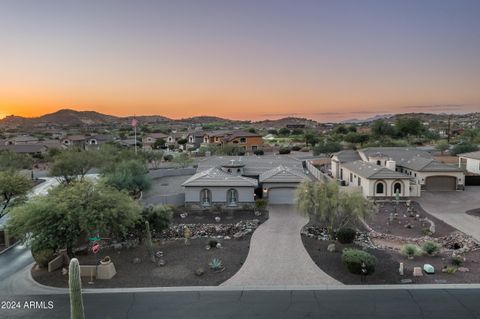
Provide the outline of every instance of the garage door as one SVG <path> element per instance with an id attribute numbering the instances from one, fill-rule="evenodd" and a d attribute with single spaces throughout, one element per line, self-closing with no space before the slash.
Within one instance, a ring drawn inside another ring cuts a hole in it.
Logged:
<path id="1" fill-rule="evenodd" d="M 270 205 L 271 204 L 295 204 L 295 188 L 271 188 L 273 189 L 269 189 L 268 200 Z"/>
<path id="2" fill-rule="evenodd" d="M 429 191 L 452 191 L 456 190 L 456 183 L 457 185 L 456 177 L 440 176 L 433 176 L 431 177 L 427 177 L 426 182 L 425 189 Z"/>

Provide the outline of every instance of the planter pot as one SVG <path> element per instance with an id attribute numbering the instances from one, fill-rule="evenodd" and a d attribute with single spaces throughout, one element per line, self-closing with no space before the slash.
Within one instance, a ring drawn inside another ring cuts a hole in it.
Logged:
<path id="1" fill-rule="evenodd" d="M 111 263 L 112 262 L 110 257 L 108 256 L 107 255 L 104 259 L 100 260 L 100 264 L 103 265 L 107 265 Z"/>

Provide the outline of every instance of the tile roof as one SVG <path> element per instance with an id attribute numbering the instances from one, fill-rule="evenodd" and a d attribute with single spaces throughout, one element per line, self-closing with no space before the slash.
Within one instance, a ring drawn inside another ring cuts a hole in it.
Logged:
<path id="1" fill-rule="evenodd" d="M 471 152 L 457 155 L 459 156 L 472 159 L 479 159 L 480 161 L 480 151 L 475 151 L 477 152 Z"/>
<path id="2" fill-rule="evenodd" d="M 299 183 L 303 181 L 308 179 L 306 174 L 297 170 L 292 169 L 283 165 L 280 165 L 263 173 L 259 177 L 259 181 L 262 182 L 288 183 Z"/>
<path id="3" fill-rule="evenodd" d="M 212 167 L 218 167 L 230 163 L 233 159 L 235 163 L 242 163 L 245 165 L 243 175 L 248 176 L 258 176 L 267 171 L 280 165 L 283 165 L 301 172 L 304 171 L 301 160 L 295 158 L 287 155 L 265 155 L 261 156 L 211 156 L 203 159 L 198 162 L 198 171 L 206 170 Z"/>
<path id="4" fill-rule="evenodd" d="M 360 160 L 361 158 L 357 151 L 353 150 L 343 150 L 334 154 L 338 159 L 340 163 L 352 162 L 353 161 Z"/>
<path id="5" fill-rule="evenodd" d="M 381 166 L 375 165 L 371 163 L 362 161 L 363 160 L 359 160 L 352 162 L 343 164 L 343 167 L 360 176 L 369 179 L 410 179 L 410 176 L 399 172 L 397 172 Z"/>
<path id="6" fill-rule="evenodd" d="M 222 187 L 223 186 L 228 187 L 232 186 L 241 187 L 257 187 L 259 183 L 255 179 L 234 175 L 227 173 L 216 167 L 211 167 L 211 168 L 200 172 L 194 175 L 184 182 L 182 186 L 190 187 L 195 186 L 201 187 L 216 186 Z"/>
<path id="7" fill-rule="evenodd" d="M 26 145 L 20 144 L 22 145 L 0 145 L 0 151 L 11 151 L 17 153 L 40 153 L 47 150 L 47 147 L 41 144 L 34 144 Z"/>

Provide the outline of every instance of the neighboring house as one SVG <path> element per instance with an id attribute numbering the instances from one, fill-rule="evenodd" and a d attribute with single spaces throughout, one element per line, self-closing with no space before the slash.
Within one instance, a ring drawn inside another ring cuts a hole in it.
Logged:
<path id="1" fill-rule="evenodd" d="M 178 132 L 177 132 L 169 134 L 166 138 L 166 144 L 168 145 L 172 145 L 176 146 L 177 145 L 179 140 L 185 139 L 187 138 L 187 134 L 184 132 L 185 133 Z"/>
<path id="2" fill-rule="evenodd" d="M 341 151 L 333 155 L 331 159 L 331 172 L 334 178 L 349 186 L 361 187 L 364 196 L 370 198 L 395 197 L 395 191 L 399 191 L 402 197 L 420 196 L 420 190 L 435 191 L 451 191 L 464 189 L 465 183 L 465 174 L 462 170 L 452 165 L 445 164 L 435 160 L 429 153 L 415 148 L 393 147 L 364 148 L 357 151 L 349 150 Z"/>
<path id="3" fill-rule="evenodd" d="M 464 167 L 468 172 L 476 174 L 480 174 L 480 151 L 475 151 L 477 152 L 473 152 L 461 154 L 458 155 L 459 159 L 459 166 L 460 168 Z M 462 161 L 466 162 L 464 163 L 466 164 L 462 164 Z"/>
<path id="4" fill-rule="evenodd" d="M 30 145 L 0 145 L 0 151 L 9 151 L 14 152 L 18 154 L 28 154 L 33 156 L 38 155 L 45 154 L 48 150 L 48 149 L 45 145 L 37 144 L 34 144 Z"/>
<path id="5" fill-rule="evenodd" d="M 156 141 L 162 139 L 166 142 L 168 135 L 163 133 L 151 133 L 147 135 L 142 139 L 143 148 L 146 149 L 152 149 L 153 143 L 154 145 Z"/>
<path id="6" fill-rule="evenodd" d="M 195 132 L 190 132 L 187 136 L 188 143 L 187 144 L 187 148 L 194 148 L 196 149 L 200 147 L 204 140 L 204 135 L 206 134 L 202 131 L 193 131 Z"/>
<path id="7" fill-rule="evenodd" d="M 181 185 L 185 188 L 185 202 L 187 207 L 191 209 L 206 209 L 218 206 L 225 208 L 238 208 L 253 207 L 256 198 L 267 198 L 270 204 L 294 204 L 296 190 L 299 183 L 310 178 L 306 173 L 300 160 L 287 156 L 215 156 L 201 160 L 198 164 L 198 172 Z"/>
<path id="8" fill-rule="evenodd" d="M 119 143 L 121 146 L 129 148 L 134 148 L 136 144 L 139 145 L 139 142 L 137 140 L 133 139 L 126 139 L 124 140 L 120 140 Z"/>
<path id="9" fill-rule="evenodd" d="M 26 145 L 35 144 L 39 142 L 39 140 L 38 138 L 27 135 L 20 135 L 22 136 L 17 136 L 13 138 L 6 140 L 5 145 Z"/>
<path id="10" fill-rule="evenodd" d="M 111 135 L 100 134 L 89 137 L 87 140 L 87 145 L 91 147 L 92 146 L 98 146 L 105 143 L 111 142 L 115 142 L 116 140 L 114 136 L 112 135 Z"/>
<path id="11" fill-rule="evenodd" d="M 203 139 L 203 145 L 213 144 L 221 146 L 226 145 L 232 145 L 237 146 L 241 148 L 246 151 L 254 151 L 263 147 L 263 140 L 261 135 L 254 133 L 247 132 L 241 131 L 216 131 L 218 132 L 205 133 Z"/>
<path id="12" fill-rule="evenodd" d="M 62 144 L 68 147 L 81 147 L 81 148 L 85 147 L 85 146 L 87 142 L 87 137 L 84 135 L 70 135 L 61 140 Z"/>

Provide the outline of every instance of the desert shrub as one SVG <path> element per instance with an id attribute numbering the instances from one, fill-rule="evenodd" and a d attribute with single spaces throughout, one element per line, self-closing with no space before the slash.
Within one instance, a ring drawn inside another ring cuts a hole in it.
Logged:
<path id="1" fill-rule="evenodd" d="M 280 148 L 279 150 L 279 154 L 290 154 L 291 152 L 292 151 L 288 148 Z"/>
<path id="2" fill-rule="evenodd" d="M 416 245 L 411 244 L 407 244 L 402 247 L 401 252 L 404 255 L 408 257 L 412 257 L 416 256 L 420 254 L 420 251 Z"/>
<path id="3" fill-rule="evenodd" d="M 457 270 L 457 268 L 453 266 L 450 266 L 446 267 L 446 273 L 451 274 L 455 273 Z"/>
<path id="4" fill-rule="evenodd" d="M 362 274 L 361 269 L 362 271 L 362 263 L 365 263 L 367 274 L 372 274 L 375 270 L 376 261 L 377 261 L 375 257 L 369 253 L 365 251 L 356 249 L 344 249 L 342 255 L 342 262 L 347 268 L 351 273 L 358 274 Z"/>
<path id="5" fill-rule="evenodd" d="M 268 201 L 265 199 L 256 199 L 255 202 L 255 206 L 258 211 L 263 212 L 265 211 L 268 204 Z"/>
<path id="6" fill-rule="evenodd" d="M 254 153 L 256 155 L 264 155 L 264 151 L 262 150 L 255 150 Z"/>
<path id="7" fill-rule="evenodd" d="M 165 161 L 169 162 L 173 159 L 173 155 L 169 154 L 167 155 L 165 155 L 164 158 Z"/>
<path id="8" fill-rule="evenodd" d="M 432 241 L 427 241 L 423 243 L 421 247 L 423 251 L 424 252 L 429 255 L 433 255 L 439 252 L 440 248 L 440 246 L 436 243 Z"/>
<path id="9" fill-rule="evenodd" d="M 294 151 L 299 151 L 303 148 L 302 147 L 298 145 L 295 145 L 291 147 L 291 150 Z"/>
<path id="10" fill-rule="evenodd" d="M 211 248 L 216 248 L 218 243 L 218 241 L 213 239 L 212 239 L 208 241 L 208 246 Z"/>
<path id="11" fill-rule="evenodd" d="M 356 232 L 354 229 L 350 228 L 340 228 L 337 232 L 336 236 L 338 241 L 343 244 L 349 244 L 354 242 L 356 236 Z"/>
<path id="12" fill-rule="evenodd" d="M 47 267 L 49 262 L 54 259 L 54 250 L 52 249 L 47 249 L 32 250 L 32 255 L 34 259 L 39 266 L 43 268 Z"/>
<path id="13" fill-rule="evenodd" d="M 459 266 L 463 264 L 464 260 L 461 256 L 453 256 L 451 259 L 451 264 L 455 266 Z"/>

